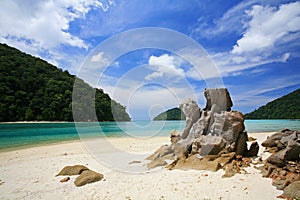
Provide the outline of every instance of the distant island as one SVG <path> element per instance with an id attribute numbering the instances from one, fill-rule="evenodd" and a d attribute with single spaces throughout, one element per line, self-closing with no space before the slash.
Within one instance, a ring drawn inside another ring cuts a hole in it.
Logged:
<path id="1" fill-rule="evenodd" d="M 300 106 L 299 102 L 300 98 L 300 89 L 298 89 L 286 95 L 272 101 L 263 106 L 260 107 L 252 112 L 245 114 L 246 119 L 300 119 Z"/>
<path id="2" fill-rule="evenodd" d="M 155 117 L 152 119 L 156 121 L 163 120 L 185 120 L 185 116 L 183 112 L 178 108 L 173 108 L 171 109 L 170 109 L 166 111 L 161 113 Z"/>
<path id="3" fill-rule="evenodd" d="M 72 92 L 75 79 L 76 79 L 81 89 L 87 93 L 94 90 L 95 97 L 93 97 L 98 121 L 130 121 L 131 119 L 123 106 L 110 98 L 108 94 L 104 93 L 103 90 L 93 88 L 82 80 L 68 73 L 68 71 L 60 69 L 50 64 L 43 60 L 24 53 L 5 44 L 0 44 L 0 122 L 19 121 L 73 121 L 72 106 Z M 80 121 L 90 121 L 89 116 L 82 115 Z M 77 106 L 81 107 L 80 102 Z M 88 98 L 84 96 L 79 98 Z"/>
<path id="4" fill-rule="evenodd" d="M 300 89 L 298 89 L 286 95 L 276 99 L 270 102 L 265 105 L 260 107 L 252 112 L 245 114 L 245 118 L 248 119 L 300 119 L 300 106 L 299 102 L 300 96 Z M 183 112 L 178 108 L 173 108 L 161 113 L 155 117 L 154 118 L 153 120 L 185 120 L 185 116 Z"/>

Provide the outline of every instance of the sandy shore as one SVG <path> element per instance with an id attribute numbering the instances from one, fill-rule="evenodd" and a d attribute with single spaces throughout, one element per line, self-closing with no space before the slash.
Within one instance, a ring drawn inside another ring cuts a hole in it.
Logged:
<path id="1" fill-rule="evenodd" d="M 116 138 L 102 139 L 98 141 L 88 141 L 82 142 L 78 141 L 30 148 L 5 152 L 0 152 L 0 199 L 115 199 L 204 199 L 274 199 L 282 192 L 275 189 L 271 184 L 271 179 L 262 178 L 261 174 L 252 167 L 247 169 L 248 174 L 238 174 L 231 178 L 221 178 L 223 171 L 213 172 L 190 170 L 187 171 L 175 170 L 170 171 L 163 168 L 158 168 L 148 171 L 145 166 L 146 162 L 145 157 L 162 145 L 169 143 L 169 138 L 165 137 L 158 138 L 147 138 L 143 139 L 127 138 Z M 104 180 L 81 187 L 76 187 L 73 182 L 77 176 L 71 176 L 71 180 L 65 183 L 59 183 L 63 177 L 54 177 L 65 165 L 73 165 L 79 164 L 85 165 L 90 169 L 104 174 Z M 251 133 L 250 136 L 258 138 L 259 143 L 272 133 Z M 266 157 L 261 148 L 259 154 Z M 140 161 L 140 163 L 128 164 L 132 161 Z"/>

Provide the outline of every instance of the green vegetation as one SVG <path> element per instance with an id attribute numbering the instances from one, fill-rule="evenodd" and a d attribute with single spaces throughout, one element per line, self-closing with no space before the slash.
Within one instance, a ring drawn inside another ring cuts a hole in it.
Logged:
<path id="1" fill-rule="evenodd" d="M 266 105 L 262 106 L 256 110 L 245 115 L 246 119 L 300 119 L 300 106 L 299 102 L 300 98 L 300 89 L 297 89 L 297 90 L 293 92 L 275 100 L 266 104 Z"/>
<path id="2" fill-rule="evenodd" d="M 155 121 L 162 120 L 185 120 L 185 116 L 183 112 L 178 108 L 172 108 L 174 109 L 170 109 L 162 113 L 161 113 L 154 118 L 153 120 L 157 120 Z"/>
<path id="3" fill-rule="evenodd" d="M 50 64 L 43 60 L 21 52 L 14 48 L 8 46 L 4 44 L 0 44 L 0 121 L 51 121 L 73 121 L 72 105 L 82 109 L 82 115 L 80 115 L 81 121 L 90 121 L 89 116 L 86 116 L 85 109 L 91 106 L 82 104 L 83 101 L 72 102 L 72 92 L 75 79 L 80 92 L 76 98 L 85 100 L 95 105 L 98 121 L 130 121 L 130 116 L 125 112 L 125 107 L 111 99 L 108 94 L 104 93 L 102 89 L 94 89 L 82 80 L 77 78 L 73 75 L 70 75 L 68 71 L 64 71 Z M 91 90 L 96 96 L 81 96 L 79 95 L 91 94 Z"/>

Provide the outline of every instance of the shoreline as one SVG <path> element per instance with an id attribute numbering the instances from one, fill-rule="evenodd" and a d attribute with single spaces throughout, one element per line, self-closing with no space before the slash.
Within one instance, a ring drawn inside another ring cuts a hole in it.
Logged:
<path id="1" fill-rule="evenodd" d="M 131 137 L 127 135 L 122 136 L 118 135 L 114 136 L 114 135 L 102 137 L 91 137 L 87 139 L 86 138 L 82 139 L 78 134 L 78 138 L 76 139 L 71 139 L 59 141 L 44 141 L 39 143 L 33 144 L 27 144 L 19 146 L 7 147 L 0 149 L 0 153 L 5 152 L 13 151 L 17 150 L 21 150 L 31 148 L 41 147 L 45 146 L 49 146 L 53 145 L 70 143 L 77 142 L 82 142 L 82 140 L 86 140 L 84 141 L 91 140 L 99 140 L 115 138 L 119 139 L 123 138 L 127 139 L 130 138 L 134 139 L 134 137 Z M 254 133 L 248 132 L 249 137 L 252 134 L 271 134 L 276 133 L 273 131 L 270 131 L 266 132 L 252 132 Z M 144 136 L 146 137 L 136 137 L 136 139 L 142 140 L 146 140 L 152 137 L 150 137 Z M 157 138 L 168 138 L 171 136 L 167 135 L 165 136 L 161 135 L 163 136 L 154 136 Z"/>

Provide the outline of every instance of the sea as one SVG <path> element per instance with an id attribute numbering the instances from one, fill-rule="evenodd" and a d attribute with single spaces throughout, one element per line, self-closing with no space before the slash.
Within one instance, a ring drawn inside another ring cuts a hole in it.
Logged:
<path id="1" fill-rule="evenodd" d="M 0 123 L 0 151 L 14 149 L 25 148 L 31 146 L 45 145 L 54 143 L 63 142 L 74 140 L 79 140 L 80 138 L 119 137 L 131 137 L 144 138 L 162 136 L 169 136 L 171 130 L 177 130 L 182 131 L 185 126 L 185 121 L 134 121 L 130 122 L 82 122 L 78 123 L 70 122 L 26 123 Z M 294 130 L 300 130 L 300 120 L 245 120 L 245 124 L 247 132 L 271 132 L 280 131 L 281 129 L 288 128 Z"/>

